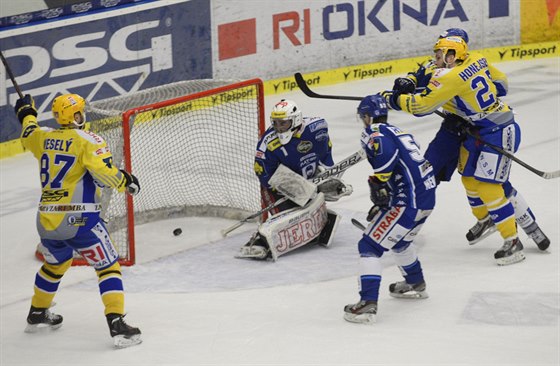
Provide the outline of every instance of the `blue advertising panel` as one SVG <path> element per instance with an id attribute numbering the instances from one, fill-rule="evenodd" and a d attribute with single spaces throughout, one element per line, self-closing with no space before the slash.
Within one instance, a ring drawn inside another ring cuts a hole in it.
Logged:
<path id="1" fill-rule="evenodd" d="M 24 93 L 33 95 L 39 114 L 39 121 L 47 121 L 46 125 L 52 125 L 50 106 L 53 98 L 60 93 L 76 93 L 91 101 L 123 95 L 140 90 L 179 81 L 212 77 L 210 0 L 192 0 L 184 2 L 171 2 L 164 6 L 158 6 L 140 11 L 113 16 L 108 12 L 104 19 L 88 20 L 87 15 L 82 22 L 56 27 L 58 22 L 50 22 L 51 29 L 25 33 L 3 38 L 0 31 L 1 49 Z M 14 115 L 13 106 L 18 97 L 3 68 L 0 73 L 2 80 L 0 91 L 0 142 L 19 137 L 20 125 Z"/>

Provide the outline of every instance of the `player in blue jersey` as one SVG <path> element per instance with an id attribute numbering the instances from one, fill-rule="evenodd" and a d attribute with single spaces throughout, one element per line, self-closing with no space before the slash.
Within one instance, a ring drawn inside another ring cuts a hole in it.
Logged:
<path id="1" fill-rule="evenodd" d="M 436 183 L 431 164 L 423 157 L 413 136 L 387 123 L 388 109 L 384 98 L 378 94 L 365 97 L 358 106 L 358 116 L 365 126 L 360 142 L 375 173 L 369 177 L 370 197 L 374 205 L 370 210 L 366 219 L 370 222 L 358 244 L 360 256 L 360 301 L 355 304 L 349 304 L 344 309 L 344 319 L 351 322 L 364 323 L 375 323 L 383 266 L 380 259 L 386 251 L 391 250 L 395 261 L 406 280 L 389 285 L 390 296 L 401 298 L 427 298 L 426 285 L 421 264 L 417 256 L 413 240 L 434 208 Z"/>
<path id="2" fill-rule="evenodd" d="M 138 180 L 133 175 L 112 165 L 112 155 L 104 139 L 93 133 L 83 130 L 86 124 L 85 113 L 86 100 L 75 94 L 66 94 L 54 98 L 52 106 L 53 116 L 60 126 L 60 129 L 40 128 L 37 122 L 37 114 L 32 97 L 27 95 L 17 100 L 14 111 L 22 125 L 21 141 L 24 147 L 33 153 L 39 163 L 42 192 L 37 215 L 37 226 L 45 260 L 35 277 L 34 291 L 28 316 L 26 332 L 34 333 L 43 328 L 59 329 L 62 325 L 63 317 L 49 310 L 64 275 L 72 264 L 74 251 L 79 252 L 96 271 L 101 298 L 105 308 L 105 313 L 111 336 L 116 347 L 121 348 L 141 343 L 141 333 L 139 329 L 128 325 L 124 320 L 124 292 L 117 252 L 112 243 L 104 223 L 100 218 L 101 204 L 101 187 L 109 187 L 134 195 L 140 191 Z"/>
<path id="3" fill-rule="evenodd" d="M 430 143 L 425 153 L 425 157 L 432 163 L 437 182 L 449 181 L 457 167 L 460 147 L 466 136 L 464 128 L 464 120 L 456 115 L 449 113 L 444 119 L 439 130 L 434 138 Z M 503 185 L 505 195 L 513 204 L 517 223 L 536 244 L 540 250 L 545 250 L 550 246 L 550 241 L 536 222 L 536 218 L 523 196 L 513 187 L 508 179 Z M 425 88 L 428 84 L 434 71 L 437 67 L 433 60 L 429 60 L 418 68 L 415 72 L 411 72 L 405 77 L 396 78 L 393 89 L 400 93 L 413 93 L 418 88 Z M 489 215 L 471 228 L 467 234 L 468 243 L 473 245 L 497 230 Z M 508 91 L 508 85 L 507 76 L 489 63 L 489 69 L 492 76 L 492 81 L 496 88 L 498 97 L 505 96 Z M 439 39 L 449 36 L 460 36 L 468 45 L 469 37 L 465 30 L 458 28 L 451 28 L 440 34 Z"/>
<path id="4" fill-rule="evenodd" d="M 425 90 L 420 94 L 410 94 L 395 92 L 384 92 L 383 94 L 392 108 L 420 116 L 432 113 L 441 106 L 445 112 L 456 115 L 467 122 L 468 133 L 461 146 L 458 166 L 473 214 L 479 221 L 467 235 L 467 239 L 476 238 L 477 230 L 482 232 L 491 225 L 488 221 L 492 220 L 504 240 L 504 244 L 494 255 L 499 266 L 515 263 L 524 259 L 523 247 L 517 233 L 516 218 L 513 205 L 505 196 L 503 184 L 508 181 L 512 161 L 479 141 L 485 141 L 501 147 L 510 152 L 515 152 L 518 148 L 520 140 L 520 130 L 514 119 L 512 109 L 498 97 L 503 94 L 503 85 L 492 80 L 500 80 L 503 73 L 498 72 L 480 53 L 468 52 L 468 47 L 463 37 L 446 35 L 438 40 L 434 46 L 435 68 Z"/>
<path id="5" fill-rule="evenodd" d="M 254 163 L 254 170 L 260 182 L 264 206 L 269 206 L 283 196 L 272 188 L 269 181 L 281 164 L 293 172 L 307 179 L 312 178 L 324 168 L 333 166 L 332 146 L 328 131 L 328 125 L 326 119 L 305 117 L 294 101 L 282 99 L 273 107 L 270 118 L 271 124 L 260 139 L 257 145 Z M 259 259 L 273 258 L 307 244 L 317 243 L 329 246 L 339 218 L 337 214 L 325 208 L 323 194 L 316 197 L 310 204 L 300 209 L 291 201 L 287 201 L 272 210 L 274 220 L 265 222 L 266 229 L 261 225 L 258 232 L 254 234 L 247 244 L 242 247 L 237 257 Z M 313 222 L 314 230 L 301 230 L 301 235 L 296 238 L 292 234 L 286 235 L 286 232 L 300 232 L 293 228 L 308 215 Z M 295 211 L 299 218 L 292 218 L 286 213 Z M 307 212 L 310 206 L 319 213 Z M 276 243 L 279 236 L 283 239 L 283 243 Z M 345 187 L 339 187 L 340 194 Z"/>

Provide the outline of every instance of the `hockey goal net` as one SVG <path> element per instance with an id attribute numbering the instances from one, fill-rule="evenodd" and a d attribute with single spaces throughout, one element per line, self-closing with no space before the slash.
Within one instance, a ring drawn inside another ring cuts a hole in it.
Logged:
<path id="1" fill-rule="evenodd" d="M 123 96 L 92 103 L 88 106 L 87 115 L 91 131 L 104 137 L 113 154 L 113 165 L 131 172 L 140 180 L 141 192 L 135 196 L 121 194 L 111 189 L 104 189 L 102 196 L 102 214 L 119 255 L 122 266 L 135 264 L 135 243 L 134 226 L 154 221 L 185 216 L 210 216 L 240 219 L 261 208 L 259 183 L 253 171 L 253 164 L 255 149 L 259 136 L 264 132 L 264 99 L 263 84 L 259 78 L 245 81 L 195 80 L 171 84 Z M 74 265 L 86 264 L 85 260 L 76 255 Z"/>

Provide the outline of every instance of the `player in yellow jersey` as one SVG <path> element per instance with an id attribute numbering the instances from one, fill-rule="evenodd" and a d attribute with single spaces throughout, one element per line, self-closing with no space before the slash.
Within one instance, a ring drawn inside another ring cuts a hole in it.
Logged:
<path id="1" fill-rule="evenodd" d="M 463 127 L 464 123 L 462 119 L 448 112 L 443 120 L 441 126 L 425 151 L 424 156 L 432 164 L 437 183 L 450 181 L 452 176 L 458 165 L 460 147 L 466 136 L 466 132 Z M 539 226 L 535 215 L 522 194 L 512 186 L 510 179 L 503 184 L 504 193 L 513 204 L 517 223 L 534 242 L 540 250 L 546 250 L 550 244 L 550 240 Z M 421 65 L 416 71 L 408 73 L 406 77 L 400 77 L 396 79 L 392 89 L 398 93 L 414 93 L 418 89 L 424 89 L 428 84 L 434 71 L 438 68 L 433 59 L 431 59 Z M 489 215 L 487 217 L 477 222 L 468 232 L 466 236 L 470 245 L 475 244 L 497 230 Z M 497 97 L 508 95 L 508 80 L 505 74 L 492 65 L 488 64 L 491 78 L 497 89 Z M 439 39 L 451 36 L 457 36 L 463 39 L 468 46 L 469 39 L 468 33 L 460 28 L 449 28 L 439 35 Z"/>
<path id="2" fill-rule="evenodd" d="M 514 263 L 524 260 L 523 247 L 518 237 L 513 205 L 504 194 L 503 185 L 508 179 L 512 161 L 480 142 L 484 141 L 501 147 L 505 150 L 512 153 L 518 149 L 520 138 L 520 130 L 509 106 L 498 97 L 498 90 L 492 79 L 492 75 L 495 71 L 481 54 L 468 51 L 467 43 L 460 37 L 449 36 L 438 39 L 434 47 L 436 67 L 426 89 L 420 95 L 382 92 L 391 108 L 408 112 L 417 116 L 427 115 L 442 107 L 446 112 L 455 114 L 469 122 L 470 129 L 476 137 L 468 135 L 461 146 L 458 169 L 470 203 L 472 211 L 476 218 L 481 221 L 490 216 L 504 240 L 503 245 L 494 256 L 499 266 Z"/>
<path id="3" fill-rule="evenodd" d="M 62 278 L 71 265 L 74 250 L 82 255 L 96 271 L 99 281 L 99 288 L 110 332 L 116 347 L 121 348 L 141 343 L 141 333 L 139 329 L 128 325 L 124 320 L 124 292 L 117 252 L 114 247 L 100 215 L 101 187 L 110 187 L 134 195 L 140 191 L 138 179 L 131 174 L 112 165 L 112 155 L 104 139 L 93 133 L 84 130 L 86 120 L 85 111 L 86 101 L 77 94 L 67 94 L 54 98 L 52 106 L 53 116 L 60 126 L 58 130 L 38 126 L 33 98 L 28 94 L 16 101 L 15 112 L 22 125 L 21 141 L 24 147 L 31 152 L 39 162 L 42 193 L 39 204 L 36 222 L 45 260 L 35 277 L 34 291 L 28 316 L 26 332 L 33 333 L 43 328 L 57 329 L 62 326 L 63 317 L 49 311 Z"/>

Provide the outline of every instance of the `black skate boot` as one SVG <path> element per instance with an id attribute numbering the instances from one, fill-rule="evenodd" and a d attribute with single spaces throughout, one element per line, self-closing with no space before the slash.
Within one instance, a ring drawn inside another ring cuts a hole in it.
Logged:
<path id="1" fill-rule="evenodd" d="M 494 224 L 489 215 L 484 218 L 478 221 L 469 231 L 466 235 L 469 245 L 475 244 L 487 237 L 496 231 L 496 228 Z"/>
<path id="2" fill-rule="evenodd" d="M 110 332 L 111 337 L 113 337 L 114 344 L 116 348 L 124 348 L 136 345 L 142 343 L 141 336 L 141 332 L 138 328 L 130 326 L 124 321 L 124 315 L 116 314 L 107 314 L 106 316 Z"/>
<path id="3" fill-rule="evenodd" d="M 390 296 L 397 298 L 418 299 L 424 299 L 429 297 L 426 291 L 426 283 L 423 281 L 419 283 L 413 284 L 409 284 L 405 281 L 401 281 L 392 284 L 389 286 Z"/>
<path id="4" fill-rule="evenodd" d="M 547 249 L 549 247 L 550 243 L 550 239 L 545 235 L 541 229 L 537 226 L 537 228 L 529 233 L 526 234 L 535 242 L 539 249 L 543 251 Z"/>
<path id="5" fill-rule="evenodd" d="M 38 308 L 31 306 L 27 319 L 28 324 L 25 330 L 26 333 L 35 333 L 43 329 L 47 329 L 56 330 L 62 326 L 63 318 L 61 315 L 55 314 L 50 312 L 48 308 Z"/>
<path id="6" fill-rule="evenodd" d="M 362 300 L 355 304 L 349 304 L 344 307 L 344 319 L 350 322 L 367 324 L 371 324 L 376 322 L 377 305 L 377 301 L 368 301 Z"/>
<path id="7" fill-rule="evenodd" d="M 521 261 L 525 259 L 523 251 L 523 245 L 517 237 L 515 238 L 505 239 L 503 246 L 494 254 L 494 256 L 498 265 L 507 265 L 516 263 Z"/>

